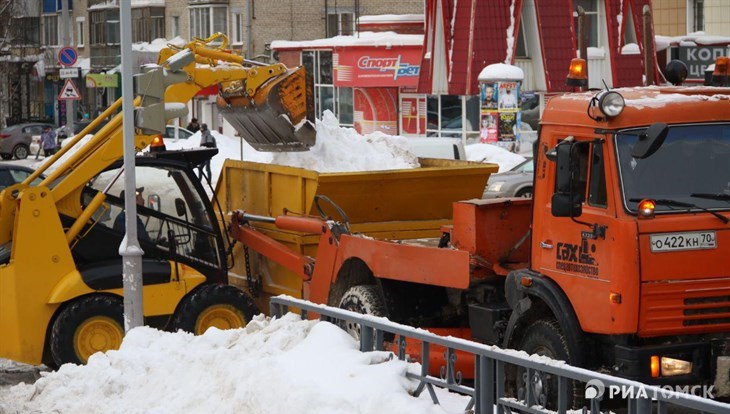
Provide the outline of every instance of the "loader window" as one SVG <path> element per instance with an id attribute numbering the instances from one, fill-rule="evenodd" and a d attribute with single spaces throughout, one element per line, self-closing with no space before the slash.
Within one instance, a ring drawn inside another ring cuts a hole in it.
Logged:
<path id="1" fill-rule="evenodd" d="M 588 199 L 588 204 L 592 206 L 601 207 L 607 207 L 607 197 L 605 171 L 603 152 L 603 144 L 601 140 L 595 140 L 592 145 L 590 184 Z"/>

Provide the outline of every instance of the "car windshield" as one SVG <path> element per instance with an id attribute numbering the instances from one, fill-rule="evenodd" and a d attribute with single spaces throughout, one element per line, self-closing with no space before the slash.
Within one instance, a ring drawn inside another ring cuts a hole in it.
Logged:
<path id="1" fill-rule="evenodd" d="M 685 202 L 707 209 L 730 209 L 730 124 L 706 124 L 702 125 L 671 126 L 666 139 L 661 147 L 652 155 L 644 159 L 636 159 L 631 156 L 631 151 L 638 139 L 638 133 L 643 131 L 626 131 L 616 135 L 618 159 L 624 204 L 629 211 L 636 211 L 639 199 L 666 199 Z M 656 207 L 656 211 L 686 210 L 691 208 L 659 203 Z"/>
<path id="2" fill-rule="evenodd" d="M 520 172 L 534 172 L 534 164 L 532 158 L 525 159 L 526 160 L 514 167 L 513 167 L 511 171 Z"/>

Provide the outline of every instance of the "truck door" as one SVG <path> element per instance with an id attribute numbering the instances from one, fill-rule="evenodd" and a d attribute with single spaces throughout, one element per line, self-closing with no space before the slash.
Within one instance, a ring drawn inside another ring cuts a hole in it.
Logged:
<path id="1" fill-rule="evenodd" d="M 556 217 L 552 215 L 551 197 L 555 191 L 555 162 L 548 161 L 538 167 L 537 184 L 546 188 L 536 193 L 533 247 L 534 268 L 558 283 L 571 302 L 583 329 L 595 332 L 610 329 L 610 314 L 605 311 L 609 306 L 597 306 L 608 302 L 611 291 L 611 275 L 615 258 L 611 246 L 613 238 L 611 222 L 615 217 L 613 203 L 608 199 L 613 196 L 607 189 L 607 180 L 611 178 L 606 173 L 607 144 L 604 139 L 580 138 L 573 145 L 571 159 L 578 169 L 571 182 L 572 192 L 581 198 L 582 214 L 578 217 Z"/>

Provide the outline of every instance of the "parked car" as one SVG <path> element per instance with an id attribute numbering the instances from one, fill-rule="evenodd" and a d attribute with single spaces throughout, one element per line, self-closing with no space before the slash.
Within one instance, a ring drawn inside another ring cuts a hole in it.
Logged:
<path id="1" fill-rule="evenodd" d="M 408 138 L 407 140 L 409 151 L 418 157 L 425 158 L 434 158 L 462 160 L 466 160 L 466 156 L 464 146 L 461 139 L 449 138 L 440 138 L 429 137 L 425 138 Z"/>
<path id="2" fill-rule="evenodd" d="M 0 165 L 0 191 L 12 185 L 22 182 L 33 173 L 33 169 L 23 166 L 4 163 Z M 40 176 L 33 181 L 32 185 L 36 185 L 40 183 L 42 179 Z"/>
<path id="3" fill-rule="evenodd" d="M 92 122 L 89 120 L 76 121 L 73 126 L 73 130 L 74 136 L 78 134 Z M 67 129 L 63 126 L 56 129 L 57 137 L 59 145 L 63 139 L 69 138 L 68 137 Z M 94 134 L 100 130 L 107 122 L 103 122 L 90 133 Z"/>
<path id="4" fill-rule="evenodd" d="M 30 146 L 34 136 L 40 136 L 46 126 L 54 128 L 54 125 L 43 123 L 24 123 L 14 125 L 6 128 L 0 131 L 0 157 L 4 160 L 9 160 L 13 158 L 22 159 L 26 159 L 30 153 Z"/>
<path id="5" fill-rule="evenodd" d="M 173 125 L 167 125 L 165 135 L 164 133 L 163 138 L 168 139 L 175 139 L 175 130 L 177 127 L 178 133 L 178 139 L 187 139 L 191 137 L 194 133 L 185 128 Z"/>
<path id="6" fill-rule="evenodd" d="M 482 198 L 522 197 L 528 198 L 532 198 L 533 192 L 534 162 L 532 158 L 528 158 L 510 170 L 502 173 L 493 174 L 490 176 Z"/>

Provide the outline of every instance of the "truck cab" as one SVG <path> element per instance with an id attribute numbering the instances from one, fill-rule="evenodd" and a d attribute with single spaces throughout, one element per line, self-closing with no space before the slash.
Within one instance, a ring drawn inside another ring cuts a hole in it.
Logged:
<path id="1" fill-rule="evenodd" d="M 559 309 L 552 309 L 565 331 L 572 331 L 583 350 L 574 349 L 586 366 L 594 368 L 607 367 L 615 374 L 652 383 L 665 384 L 710 384 L 718 377 L 727 379 L 730 355 L 730 145 L 730 91 L 726 88 L 653 87 L 620 89 L 551 98 L 544 113 L 536 156 L 530 268 L 512 273 L 509 278 L 527 297 L 543 283 L 556 303 L 569 310 L 567 315 L 558 315 Z M 533 285 L 529 288 L 523 278 L 529 278 Z M 516 327 L 508 337 L 519 331 Z"/>

